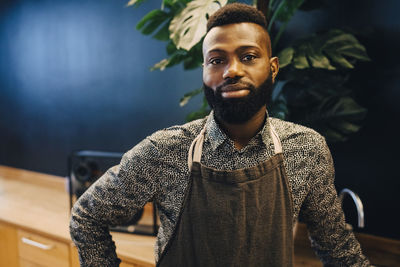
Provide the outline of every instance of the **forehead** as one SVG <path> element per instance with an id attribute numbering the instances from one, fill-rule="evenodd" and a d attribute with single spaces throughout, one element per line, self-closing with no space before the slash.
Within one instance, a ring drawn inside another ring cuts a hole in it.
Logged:
<path id="1" fill-rule="evenodd" d="M 203 53 L 205 56 L 208 52 L 216 50 L 228 51 L 235 50 L 241 47 L 247 47 L 251 46 L 256 47 L 267 52 L 269 47 L 269 38 L 267 32 L 260 25 L 253 23 L 249 23 L 245 22 L 243 23 L 237 23 L 214 27 L 207 34 L 204 40 L 203 45 Z"/>

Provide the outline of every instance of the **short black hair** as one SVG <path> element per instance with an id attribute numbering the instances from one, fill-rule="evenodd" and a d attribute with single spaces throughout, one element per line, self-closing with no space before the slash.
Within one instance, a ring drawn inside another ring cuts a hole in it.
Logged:
<path id="1" fill-rule="evenodd" d="M 207 33 L 214 27 L 221 26 L 229 24 L 245 22 L 253 23 L 257 24 L 261 26 L 267 31 L 267 22 L 265 17 L 262 12 L 251 6 L 241 3 L 231 3 L 233 4 L 228 4 L 218 10 L 208 19 L 207 26 Z"/>

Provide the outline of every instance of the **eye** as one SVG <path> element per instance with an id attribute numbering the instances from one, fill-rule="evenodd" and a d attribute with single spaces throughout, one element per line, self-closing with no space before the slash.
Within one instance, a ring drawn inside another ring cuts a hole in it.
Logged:
<path id="1" fill-rule="evenodd" d="M 256 57 L 257 56 L 250 54 L 246 54 L 248 55 L 244 55 L 242 58 L 242 61 L 247 62 L 249 62 L 255 59 Z"/>
<path id="2" fill-rule="evenodd" d="M 223 63 L 223 59 L 219 58 L 213 58 L 209 60 L 209 63 L 213 65 L 223 64 L 221 63 Z"/>

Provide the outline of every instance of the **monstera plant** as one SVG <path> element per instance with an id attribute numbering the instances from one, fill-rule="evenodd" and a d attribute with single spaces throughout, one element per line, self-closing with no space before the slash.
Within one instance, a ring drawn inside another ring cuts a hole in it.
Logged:
<path id="1" fill-rule="evenodd" d="M 266 16 L 268 23 L 268 29 L 271 35 L 273 52 L 278 50 L 281 71 L 278 76 L 273 95 L 272 104 L 268 108 L 271 115 L 275 117 L 305 125 L 319 131 L 329 142 L 343 141 L 359 130 L 366 114 L 366 109 L 360 106 L 353 98 L 353 91 L 345 85 L 357 61 L 369 61 L 365 47 L 350 33 L 337 29 L 331 29 L 325 32 L 312 35 L 301 40 L 297 40 L 288 47 L 279 47 L 279 41 L 293 15 L 298 9 L 308 10 L 321 7 L 322 0 L 271 0 L 263 1 L 259 0 L 252 3 Z M 161 7 L 146 14 L 135 27 L 145 35 L 152 35 L 155 39 L 166 42 L 166 49 L 168 57 L 155 64 L 150 70 L 161 70 L 181 63 L 186 70 L 202 67 L 202 42 L 205 35 L 207 18 L 221 7 L 232 1 L 224 0 L 161 0 Z M 203 95 L 203 105 L 196 111 L 187 115 L 188 121 L 205 116 L 210 110 Z M 197 95 L 201 95 L 203 91 L 200 84 L 198 89 L 191 88 L 180 100 L 180 106 L 188 105 L 189 100 Z M 131 0 L 127 5 L 137 7 L 147 0 Z"/>

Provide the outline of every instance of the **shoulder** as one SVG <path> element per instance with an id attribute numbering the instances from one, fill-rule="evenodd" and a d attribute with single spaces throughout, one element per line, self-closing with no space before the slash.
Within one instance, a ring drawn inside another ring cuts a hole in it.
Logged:
<path id="1" fill-rule="evenodd" d="M 313 148 L 327 145 L 324 137 L 316 131 L 308 127 L 298 124 L 292 122 L 286 121 L 276 118 L 271 118 L 271 123 L 276 131 L 278 135 L 281 140 L 282 144 L 288 144 L 302 146 L 303 148 L 308 147 Z"/>
<path id="2" fill-rule="evenodd" d="M 166 157 L 170 157 L 173 154 L 175 158 L 179 154 L 185 155 L 191 143 L 201 130 L 205 123 L 206 119 L 205 118 L 197 120 L 181 125 L 175 125 L 155 132 L 144 139 L 124 154 L 122 161 L 123 165 L 131 165 L 134 163 L 138 166 L 151 163 L 155 166 Z"/>
<path id="3" fill-rule="evenodd" d="M 310 128 L 290 122 L 281 120 L 276 118 L 272 118 L 271 123 L 275 129 L 282 143 L 283 151 L 285 156 L 292 161 L 299 162 L 305 161 L 309 165 L 320 164 L 324 163 L 330 165 L 332 164 L 331 152 L 324 137 L 316 131 Z"/>
<path id="4" fill-rule="evenodd" d="M 182 158 L 186 157 L 187 153 L 192 142 L 195 138 L 200 132 L 206 122 L 206 118 L 201 119 L 189 122 L 182 125 L 175 125 L 155 132 L 140 143 L 142 144 L 141 150 L 145 149 L 146 151 L 153 150 L 157 151 L 157 157 L 164 160 L 171 159 Z M 144 144 L 147 147 L 143 147 Z"/>
<path id="5" fill-rule="evenodd" d="M 206 117 L 201 119 L 196 120 L 180 125 L 176 125 L 157 131 L 151 135 L 146 138 L 151 142 L 157 147 L 162 148 L 178 145 L 182 143 L 191 142 L 200 132 L 206 121 Z"/>
<path id="6" fill-rule="evenodd" d="M 287 171 L 291 178 L 291 182 L 295 184 L 302 184 L 304 180 L 310 186 L 313 184 L 317 184 L 317 181 L 325 183 L 332 182 L 334 175 L 334 165 L 331 153 L 324 137 L 316 131 L 308 127 L 274 118 L 271 122 L 281 140 Z"/>

